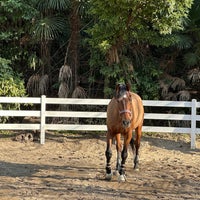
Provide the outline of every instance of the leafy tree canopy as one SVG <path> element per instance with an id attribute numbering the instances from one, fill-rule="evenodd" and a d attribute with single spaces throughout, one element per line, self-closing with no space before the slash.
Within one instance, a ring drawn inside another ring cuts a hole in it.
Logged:
<path id="1" fill-rule="evenodd" d="M 171 44 L 177 39 L 174 37 L 167 36 L 167 38 L 162 37 L 162 35 L 167 35 L 172 33 L 172 31 L 182 30 L 188 13 L 191 7 L 193 0 L 160 0 L 156 1 L 152 0 L 103 0 L 105 1 L 97 0 L 92 0 L 91 3 L 90 13 L 95 17 L 95 25 L 90 29 L 90 33 L 94 39 L 91 44 L 94 46 L 98 46 L 105 50 L 110 48 L 110 45 L 118 43 L 127 42 L 134 40 L 144 41 L 159 45 L 163 43 L 164 46 L 166 46 L 166 41 Z M 157 40 L 160 38 L 160 41 Z"/>

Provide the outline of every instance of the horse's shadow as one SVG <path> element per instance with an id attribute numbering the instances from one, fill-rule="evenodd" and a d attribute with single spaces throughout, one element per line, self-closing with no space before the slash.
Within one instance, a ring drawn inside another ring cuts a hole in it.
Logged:
<path id="1" fill-rule="evenodd" d="M 72 174 L 74 175 L 69 177 L 72 178 L 77 178 L 76 176 L 76 172 L 78 176 L 79 175 L 83 174 L 83 172 L 87 172 L 90 170 L 95 171 L 98 169 L 91 167 L 76 166 L 70 165 L 59 166 L 53 165 L 45 165 L 31 164 L 11 163 L 13 162 L 0 161 L 0 178 L 1 176 L 10 177 L 15 177 L 13 178 L 20 177 L 38 177 L 42 178 L 49 177 L 57 179 L 63 179 L 67 177 L 69 178 L 68 175 Z M 61 172 L 66 172 L 61 177 L 60 172 Z M 50 171 L 56 172 L 52 174 L 47 173 Z M 87 179 L 87 177 L 84 178 Z M 58 171 L 58 175 L 57 173 Z"/>
<path id="2" fill-rule="evenodd" d="M 29 164 L 24 164 L 14 163 L 2 161 L 0 161 L 0 176 L 18 177 L 31 176 L 37 173 L 43 167 L 37 166 L 39 165 Z"/>
<path id="3" fill-rule="evenodd" d="M 152 146 L 154 146 L 165 149 L 170 150 L 174 150 L 179 151 L 183 153 L 192 154 L 199 152 L 200 152 L 200 150 L 199 148 L 191 149 L 191 143 L 185 140 L 181 139 L 176 139 L 178 140 L 167 138 L 156 137 L 145 135 L 142 137 L 142 141 L 147 142 Z"/>
<path id="4" fill-rule="evenodd" d="M 87 193 L 96 194 L 100 196 L 103 195 L 103 197 L 113 197 L 113 195 L 120 194 L 124 193 L 125 195 L 126 189 L 124 192 L 123 188 L 119 188 L 117 182 L 106 182 L 102 179 L 92 178 L 101 184 L 97 185 L 90 184 L 91 178 L 86 177 L 86 170 L 91 170 L 91 168 L 78 167 L 62 166 L 42 165 L 26 164 L 12 163 L 8 162 L 0 161 L 0 173 L 1 181 L 0 185 L 2 190 L 10 188 L 15 189 L 21 189 L 21 188 L 25 190 L 32 189 L 40 191 L 42 187 L 42 189 L 48 191 L 50 190 L 56 193 L 56 195 L 61 194 L 66 195 L 64 196 L 69 197 L 72 193 L 76 193 L 76 196 L 82 196 Z M 44 170 L 48 170 L 49 168 L 52 172 L 48 174 L 40 174 L 39 172 Z M 128 194 L 134 195 L 137 191 L 133 190 L 128 190 Z M 63 170 L 67 171 L 63 174 L 59 174 L 59 170 Z M 115 188 L 105 187 L 109 184 L 112 184 Z M 83 180 L 89 181 L 88 184 L 82 184 Z M 136 193 L 144 192 L 142 190 Z M 56 173 L 52 173 L 53 170 Z"/>
<path id="5" fill-rule="evenodd" d="M 160 136 L 155 135 L 155 137 L 153 133 L 149 135 L 148 134 L 144 134 L 142 137 L 141 144 L 144 140 L 144 142 L 148 142 L 151 146 L 153 146 L 169 150 L 174 150 L 179 151 L 183 153 L 193 154 L 194 153 L 200 152 L 200 148 L 191 149 L 191 145 L 190 141 L 183 140 L 184 136 L 180 137 L 180 139 L 176 139 L 179 137 L 177 135 L 173 137 L 174 136 L 168 137 L 170 138 L 165 137 L 165 134 L 161 134 Z M 82 140 L 93 139 L 98 139 L 103 141 L 106 142 L 106 132 L 78 132 L 80 133 L 64 134 L 59 134 L 61 135 L 49 133 L 46 134 L 47 138 L 48 139 L 53 140 L 58 142 L 61 141 L 61 142 L 63 141 L 58 139 L 67 137 L 66 138 Z"/>
<path id="6" fill-rule="evenodd" d="M 55 134 L 51 132 L 46 132 L 46 139 L 52 140 L 58 142 L 62 142 L 62 139 L 66 138 L 71 139 L 85 140 L 92 139 L 97 139 L 101 140 L 106 141 L 106 132 L 92 132 L 78 131 L 80 132 L 65 133 L 61 133 Z"/>

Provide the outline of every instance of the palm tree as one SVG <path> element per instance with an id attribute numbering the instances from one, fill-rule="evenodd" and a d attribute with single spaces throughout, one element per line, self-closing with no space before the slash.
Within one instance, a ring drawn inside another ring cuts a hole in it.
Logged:
<path id="1" fill-rule="evenodd" d="M 68 9 L 70 5 L 70 0 L 37 0 L 36 6 L 39 11 L 39 15 L 33 21 L 33 26 L 31 30 L 33 37 L 33 42 L 38 45 L 40 50 L 36 53 L 40 56 L 40 62 L 37 62 L 38 65 L 36 74 L 33 75 L 29 78 L 27 87 L 29 92 L 33 94 L 32 89 L 35 88 L 34 93 L 35 96 L 38 96 L 47 92 L 48 90 L 40 88 L 47 88 L 50 80 L 51 83 L 51 52 L 52 48 L 51 48 L 53 41 L 59 38 L 59 37 L 66 28 L 66 21 L 63 14 L 63 11 Z M 48 78 L 47 76 L 48 73 Z"/>
<path id="2" fill-rule="evenodd" d="M 79 86 L 79 79 L 78 75 L 80 64 L 80 39 L 81 21 L 81 17 L 85 16 L 84 15 L 85 6 L 87 2 L 85 1 L 72 0 L 71 3 L 71 7 L 69 17 L 70 31 L 70 35 L 66 53 L 65 58 L 64 64 L 65 66 L 69 65 L 71 67 L 72 73 L 72 85 L 71 92 L 74 91 L 78 90 Z M 85 96 L 85 94 L 82 95 Z"/>
<path id="3" fill-rule="evenodd" d="M 60 70 L 59 82 L 60 80 L 59 96 L 66 97 L 66 95 L 72 94 L 74 90 L 77 91 L 78 82 L 79 58 L 80 31 L 81 24 L 80 21 L 80 15 L 83 10 L 85 2 L 84 1 L 72 0 L 37 0 L 37 7 L 40 12 L 40 16 L 35 22 L 33 28 L 34 38 L 36 43 L 40 44 L 40 56 L 41 60 L 38 72 L 41 74 L 41 78 L 35 78 L 31 78 L 30 83 L 32 79 L 33 80 L 37 80 L 38 87 L 35 88 L 40 88 L 39 84 L 41 81 L 41 79 L 46 74 L 50 75 L 52 70 L 51 61 L 51 56 L 52 46 L 55 40 L 59 40 L 61 36 L 65 36 L 69 35 L 69 39 L 68 37 L 65 38 L 65 42 L 67 45 L 67 49 L 65 54 L 64 63 Z M 66 82 L 61 78 L 62 76 L 70 78 Z M 33 85 L 35 86 L 35 81 L 33 84 L 29 84 L 30 86 Z M 42 83 L 47 83 L 47 81 L 43 81 Z M 37 95 L 41 95 L 39 91 Z M 38 77 L 37 75 L 33 77 Z M 66 73 L 68 74 L 61 74 Z"/>

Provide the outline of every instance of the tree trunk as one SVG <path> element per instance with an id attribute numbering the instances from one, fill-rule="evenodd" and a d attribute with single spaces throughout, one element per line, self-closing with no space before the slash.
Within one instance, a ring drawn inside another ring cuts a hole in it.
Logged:
<path id="1" fill-rule="evenodd" d="M 71 33 L 69 41 L 68 50 L 69 54 L 67 56 L 67 61 L 72 70 L 72 81 L 73 83 L 72 90 L 74 90 L 78 84 L 78 79 L 79 61 L 79 42 L 80 36 L 79 38 L 80 24 L 80 17 L 78 11 L 79 3 L 77 0 L 73 0 L 72 4 L 72 8 L 70 16 L 70 19 Z"/>

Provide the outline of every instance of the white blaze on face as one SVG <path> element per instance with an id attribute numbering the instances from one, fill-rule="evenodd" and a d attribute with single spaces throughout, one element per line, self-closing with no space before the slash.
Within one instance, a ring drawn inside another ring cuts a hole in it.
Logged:
<path id="1" fill-rule="evenodd" d="M 126 103 L 127 102 L 123 101 L 124 110 L 126 110 Z M 127 98 L 127 94 L 124 94 L 123 97 L 124 98 L 126 99 Z"/>

